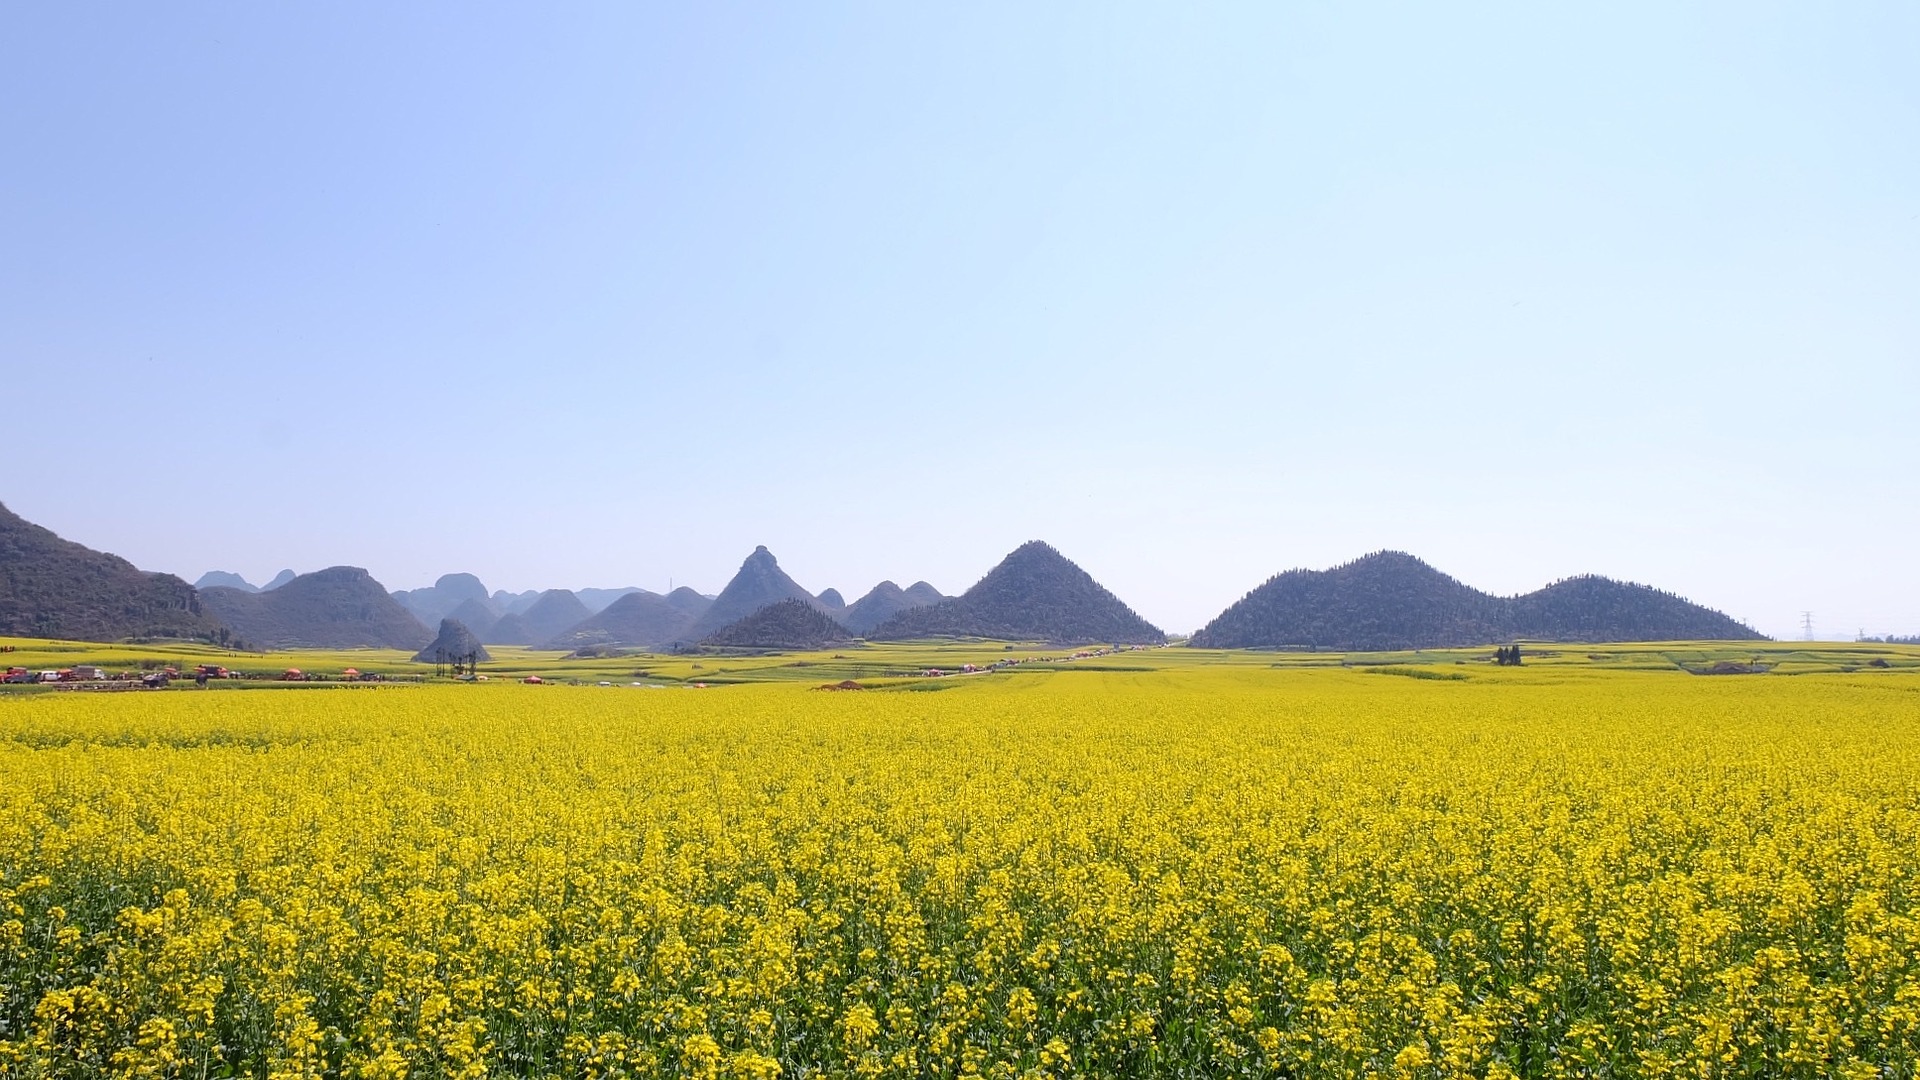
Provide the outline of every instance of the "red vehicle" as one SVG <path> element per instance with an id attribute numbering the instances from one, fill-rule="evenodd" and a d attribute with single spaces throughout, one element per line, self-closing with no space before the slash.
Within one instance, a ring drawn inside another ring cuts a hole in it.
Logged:
<path id="1" fill-rule="evenodd" d="M 12 667 L 0 674 L 0 683 L 9 684 L 24 684 L 36 681 L 34 675 L 26 669 L 21 667 Z"/>
<path id="2" fill-rule="evenodd" d="M 233 677 L 232 673 L 222 666 L 207 664 L 197 666 L 195 673 L 196 677 L 202 677 L 210 679 L 224 679 Z"/>

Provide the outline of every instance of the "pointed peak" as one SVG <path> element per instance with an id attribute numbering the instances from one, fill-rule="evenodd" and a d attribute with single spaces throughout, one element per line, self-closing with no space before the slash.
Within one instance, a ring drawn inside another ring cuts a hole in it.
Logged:
<path id="1" fill-rule="evenodd" d="M 765 545 L 758 545 L 754 550 L 741 564 L 742 570 L 753 569 L 769 569 L 778 567 L 778 560 Z"/>

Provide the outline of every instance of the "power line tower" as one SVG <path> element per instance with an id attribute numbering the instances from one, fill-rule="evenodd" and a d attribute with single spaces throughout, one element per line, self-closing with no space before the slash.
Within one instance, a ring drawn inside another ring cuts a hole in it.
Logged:
<path id="1" fill-rule="evenodd" d="M 1814 641 L 1813 613 L 1809 611 L 1802 611 L 1802 618 L 1804 640 L 1809 641 Z"/>

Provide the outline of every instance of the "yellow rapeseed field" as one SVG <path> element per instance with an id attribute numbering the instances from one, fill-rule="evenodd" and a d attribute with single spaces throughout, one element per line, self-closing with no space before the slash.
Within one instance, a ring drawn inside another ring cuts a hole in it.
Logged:
<path id="1" fill-rule="evenodd" d="M 504 685 L 0 698 L 0 1076 L 943 1076 L 1653 1076 L 1914 1077 L 1920 1046 L 1920 679 L 1899 673 L 1706 679 L 1676 673 L 1492 671 L 1438 678 L 1246 667 L 957 678 L 942 692 L 818 693 L 789 684 L 665 690 Z"/>

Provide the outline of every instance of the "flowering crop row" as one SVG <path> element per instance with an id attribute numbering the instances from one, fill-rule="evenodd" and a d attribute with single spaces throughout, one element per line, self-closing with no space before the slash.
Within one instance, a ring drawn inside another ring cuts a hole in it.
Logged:
<path id="1" fill-rule="evenodd" d="M 1458 682 L 1234 669 L 975 679 L 939 693 L 816 694 L 781 685 L 674 694 L 464 685 L 342 692 L 120 695 L 0 701 L 0 1076 L 1660 1076 L 1914 1077 L 1920 1046 L 1920 697 L 1902 676 L 1703 680 L 1674 675 L 1489 673 Z"/>

